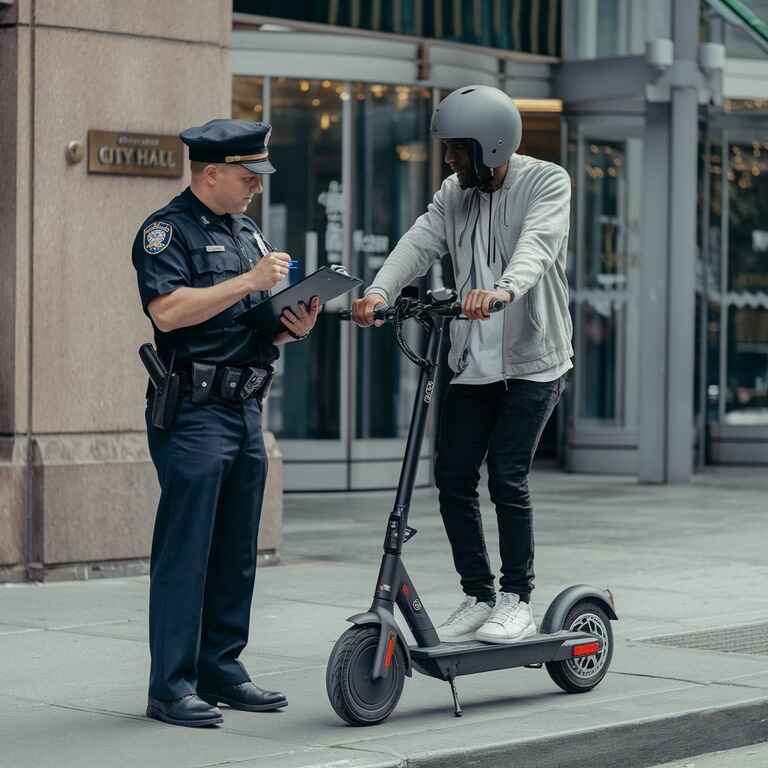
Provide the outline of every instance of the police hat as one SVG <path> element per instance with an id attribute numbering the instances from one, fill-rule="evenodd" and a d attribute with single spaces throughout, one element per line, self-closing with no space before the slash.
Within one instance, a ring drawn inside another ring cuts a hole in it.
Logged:
<path id="1" fill-rule="evenodd" d="M 268 158 L 268 142 L 271 132 L 271 126 L 265 123 L 228 119 L 214 119 L 201 126 L 189 128 L 179 134 L 180 139 L 189 147 L 189 156 L 191 161 L 197 161 L 206 163 L 239 164 L 251 171 L 260 174 L 270 174 L 276 172 Z"/>

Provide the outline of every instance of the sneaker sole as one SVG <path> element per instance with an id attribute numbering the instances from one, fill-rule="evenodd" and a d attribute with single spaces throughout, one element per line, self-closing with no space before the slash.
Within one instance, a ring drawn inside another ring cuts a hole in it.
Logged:
<path id="1" fill-rule="evenodd" d="M 438 637 L 442 643 L 450 644 L 455 643 L 461 643 L 473 641 L 475 638 L 475 631 L 464 635 L 448 638 L 441 637 L 438 631 Z"/>
<path id="2" fill-rule="evenodd" d="M 504 638 L 491 635 L 485 635 L 479 630 L 474 634 L 474 639 L 491 644 L 514 644 L 537 633 L 537 628 L 534 626 L 526 630 L 522 633 L 512 638 Z"/>
<path id="3" fill-rule="evenodd" d="M 168 724 L 187 727 L 204 727 L 222 724 L 224 720 L 223 716 L 211 717 L 212 718 L 193 720 L 182 720 L 170 717 L 164 714 L 161 711 L 149 706 L 146 711 L 146 716 Z"/>

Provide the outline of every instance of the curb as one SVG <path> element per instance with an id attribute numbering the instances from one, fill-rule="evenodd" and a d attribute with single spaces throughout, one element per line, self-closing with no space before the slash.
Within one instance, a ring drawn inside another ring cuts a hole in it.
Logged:
<path id="1" fill-rule="evenodd" d="M 643 768 L 712 752 L 731 749 L 768 741 L 768 698 L 761 698 L 733 705 L 695 710 L 678 715 L 624 722 L 615 725 L 570 732 L 553 737 L 493 744 L 484 748 L 469 750 L 448 750 L 409 757 L 406 762 L 407 768 L 509 768 L 514 765 L 524 765 L 542 768 Z"/>

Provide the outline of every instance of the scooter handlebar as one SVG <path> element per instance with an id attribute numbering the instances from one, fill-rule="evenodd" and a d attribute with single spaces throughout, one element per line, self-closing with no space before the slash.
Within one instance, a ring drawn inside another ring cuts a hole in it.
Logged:
<path id="1" fill-rule="evenodd" d="M 506 302 L 499 300 L 494 300 L 491 304 L 489 310 L 492 313 L 498 312 L 503 310 L 505 306 Z"/>
<path id="2" fill-rule="evenodd" d="M 457 317 L 461 315 L 462 311 L 462 306 L 459 302 L 448 305 L 422 305 L 421 310 L 427 313 Z M 388 306 L 380 305 L 374 309 L 373 316 L 375 320 L 388 320 L 392 319 L 392 307 Z M 498 300 L 494 300 L 489 307 L 489 311 L 493 313 L 504 310 L 505 302 Z M 348 321 L 352 320 L 352 311 L 348 309 L 342 310 L 337 313 L 340 320 L 344 321 Z"/>

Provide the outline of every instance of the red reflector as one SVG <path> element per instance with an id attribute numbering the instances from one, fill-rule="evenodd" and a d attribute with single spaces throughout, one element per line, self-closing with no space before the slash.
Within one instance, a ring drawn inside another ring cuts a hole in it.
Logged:
<path id="1" fill-rule="evenodd" d="M 575 645 L 572 649 L 572 657 L 582 657 L 597 654 L 600 650 L 600 642 L 591 642 Z"/>
<path id="2" fill-rule="evenodd" d="M 396 638 L 396 636 L 393 632 L 389 636 L 386 648 L 386 652 L 385 656 L 384 665 L 385 669 L 391 668 L 394 651 Z"/>

